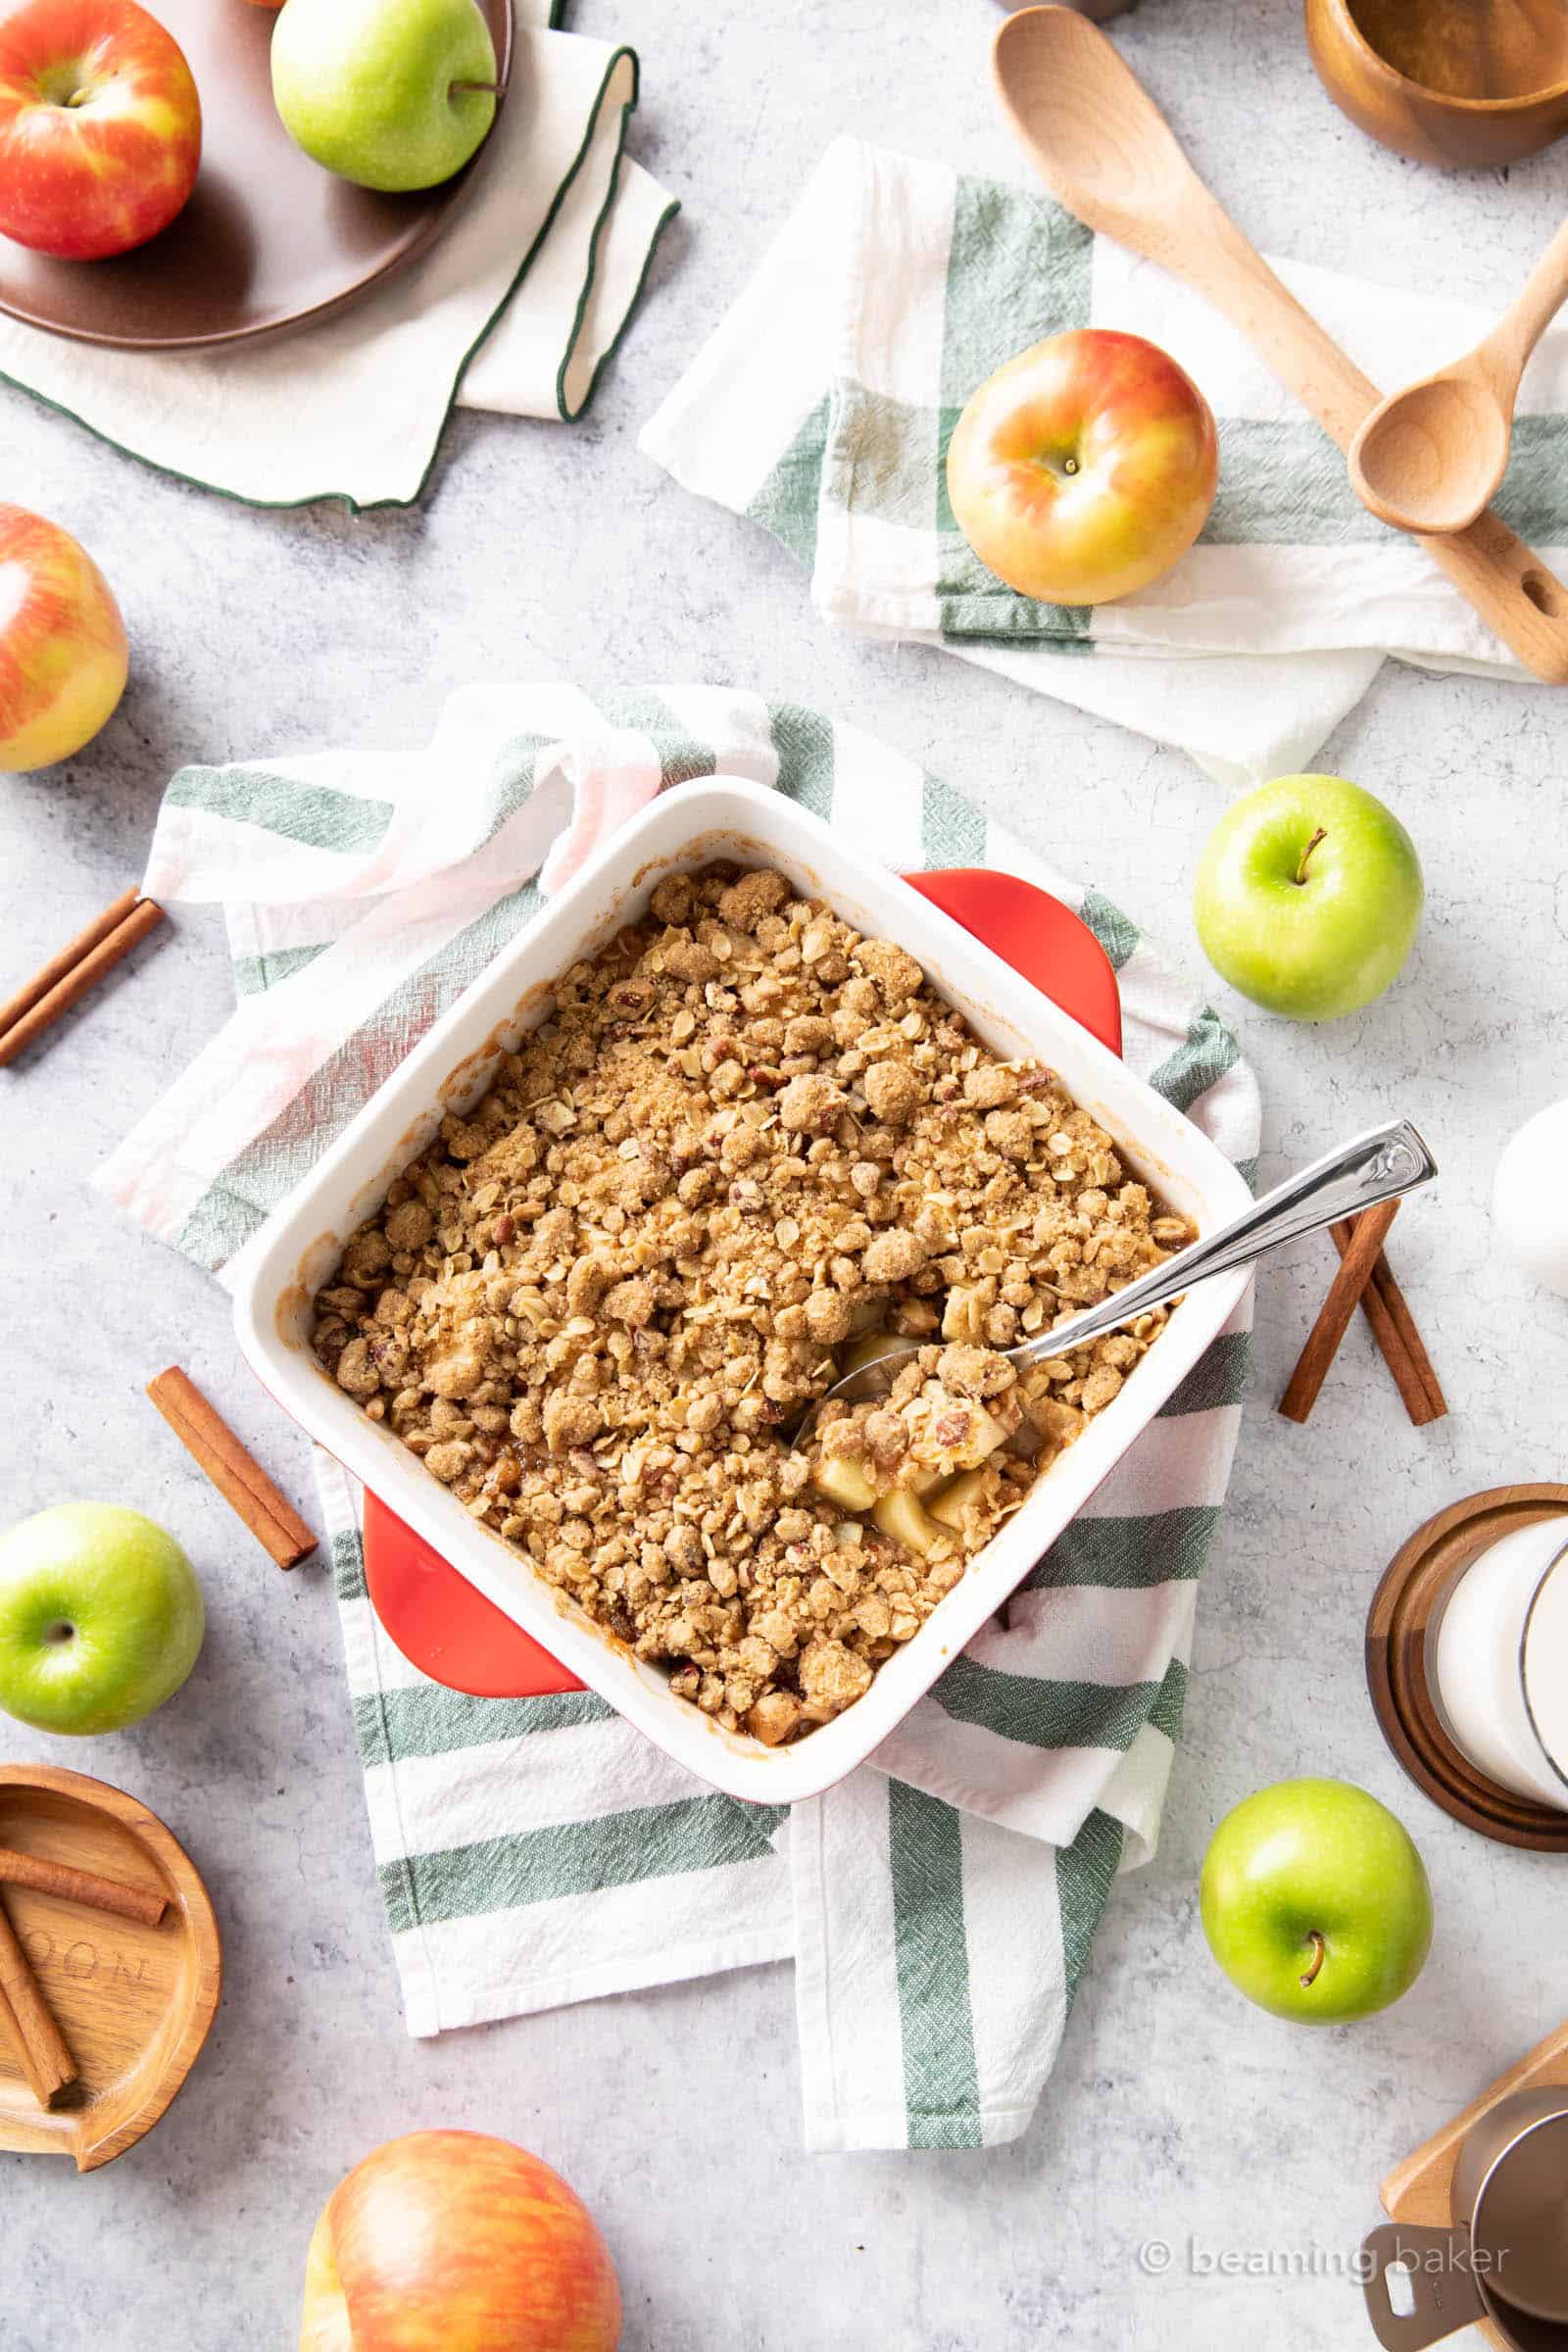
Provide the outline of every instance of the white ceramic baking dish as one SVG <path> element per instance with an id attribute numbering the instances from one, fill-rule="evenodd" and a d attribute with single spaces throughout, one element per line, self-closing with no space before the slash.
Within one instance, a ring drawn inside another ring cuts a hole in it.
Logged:
<path id="1" fill-rule="evenodd" d="M 1200 1131 L 1090 1035 L 915 891 L 781 797 L 747 782 L 719 778 L 671 789 L 628 824 L 441 1019 L 284 1203 L 250 1258 L 235 1304 L 239 1347 L 264 1384 L 300 1424 L 483 1593 L 666 1751 L 712 1785 L 744 1800 L 785 1803 L 820 1792 L 865 1759 L 1019 1584 L 1192 1368 L 1236 1305 L 1248 1278 L 1240 1272 L 1203 1283 L 1174 1309 L 1167 1328 L 1111 1403 L 1058 1460 L 910 1642 L 881 1667 L 867 1694 L 833 1722 L 781 1749 L 725 1731 L 669 1692 L 665 1672 L 637 1660 L 479 1521 L 319 1368 L 310 1350 L 311 1302 L 355 1228 L 379 1205 L 392 1179 L 430 1141 L 443 1114 L 471 1107 L 503 1054 L 545 1015 L 556 976 L 642 915 L 659 878 L 722 857 L 776 867 L 866 933 L 899 941 L 994 1050 L 1044 1060 L 1109 1133 L 1129 1166 L 1204 1232 L 1246 1208 L 1250 1197 L 1241 1177 Z"/>

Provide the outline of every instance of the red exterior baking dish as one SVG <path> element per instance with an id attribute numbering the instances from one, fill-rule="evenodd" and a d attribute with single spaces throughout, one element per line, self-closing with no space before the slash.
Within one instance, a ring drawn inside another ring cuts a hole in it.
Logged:
<path id="1" fill-rule="evenodd" d="M 404 1655 L 423 1673 L 464 1694 L 488 1698 L 541 1696 L 584 1688 L 580 1680 L 459 1574 L 371 1493 L 367 1494 L 364 1518 L 365 1568 L 368 1596 L 385 1631 Z M 1114 968 L 1096 935 L 1069 907 L 1024 878 L 987 869 L 965 868 L 908 874 L 906 881 L 1119 1056 L 1121 1049 L 1120 998 Z"/>
<path id="2" fill-rule="evenodd" d="M 683 786 L 662 796 L 619 832 L 427 1035 L 296 1190 L 240 1269 L 235 1327 L 243 1353 L 277 1399 L 433 1550 L 567 1669 L 703 1779 L 741 1798 L 782 1804 L 819 1792 L 865 1759 L 1019 1584 L 1199 1359 L 1240 1299 L 1247 1275 L 1221 1276 L 1190 1292 L 1114 1400 L 1052 1467 L 912 1640 L 881 1668 L 864 1698 L 801 1740 L 777 1750 L 722 1728 L 671 1693 L 664 1672 L 634 1657 L 467 1511 L 386 1429 L 371 1422 L 318 1365 L 310 1348 L 313 1294 L 331 1273 L 347 1238 L 379 1204 L 392 1178 L 432 1138 L 443 1115 L 472 1106 L 504 1054 L 547 1013 L 554 978 L 642 914 L 661 876 L 722 858 L 778 867 L 802 893 L 820 897 L 863 932 L 900 942 L 994 1050 L 1046 1062 L 1106 1131 L 1129 1166 L 1204 1233 L 1250 1204 L 1246 1183 L 1208 1139 L 1100 1042 L 922 895 L 782 797 L 749 783 L 719 778 Z"/>

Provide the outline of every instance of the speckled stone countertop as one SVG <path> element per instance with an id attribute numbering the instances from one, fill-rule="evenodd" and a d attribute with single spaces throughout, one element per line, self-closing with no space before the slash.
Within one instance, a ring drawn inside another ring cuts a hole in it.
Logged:
<path id="1" fill-rule="evenodd" d="M 1370 2339 L 1348 2273 L 1385 2169 L 1563 2015 L 1561 1862 L 1493 1846 L 1451 1825 L 1403 1781 L 1378 1737 L 1361 1682 L 1361 1623 L 1380 1568 L 1419 1518 L 1481 1485 L 1562 1475 L 1568 1306 L 1525 1286 L 1494 1251 L 1484 1203 L 1499 1140 L 1531 1109 L 1568 1091 L 1561 1020 L 1568 953 L 1562 713 L 1545 691 L 1389 668 L 1321 759 L 1395 799 L 1426 859 L 1430 912 L 1408 971 L 1365 1015 L 1322 1030 L 1289 1029 L 1226 998 L 1265 1087 L 1265 1179 L 1385 1113 L 1412 1114 L 1435 1142 L 1444 1183 L 1399 1220 L 1396 1260 L 1451 1394 L 1451 1418 L 1415 1434 L 1358 1327 L 1304 1430 L 1271 1409 L 1330 1272 L 1326 1244 L 1303 1244 L 1262 1276 L 1255 1379 L 1229 1511 L 1202 1595 L 1188 1722 L 1157 1860 L 1117 1887 L 1042 2112 L 1020 2143 L 986 2153 L 810 2159 L 801 2153 L 790 1971 L 774 1967 L 415 2044 L 402 2032 L 325 1577 L 279 1578 L 154 1419 L 141 1385 L 176 1356 L 209 1389 L 276 1476 L 313 1509 L 305 1446 L 239 1366 L 218 1288 L 118 1224 L 86 1188 L 89 1172 L 227 1011 L 219 918 L 188 912 L 43 1051 L 0 1076 L 0 1331 L 8 1442 L 4 1519 L 82 1494 L 132 1501 L 177 1529 L 204 1572 L 212 1634 L 188 1691 L 137 1731 L 82 1748 L 0 1722 L 0 1758 L 50 1756 L 130 1787 L 167 1818 L 206 1871 L 227 1934 L 227 1993 L 209 2050 L 166 2124 L 122 2164 L 82 2180 L 58 2162 L 0 2157 L 0 2342 L 7 2352 L 276 2352 L 294 2340 L 305 2241 L 330 2185 L 371 2144 L 416 2125 L 467 2124 L 524 2140 L 570 2177 L 609 2230 L 627 2296 L 626 2352 L 775 2352 L 778 2347 L 921 2346 L 931 2352 L 1206 2352 L 1254 2332 L 1276 2352 L 1336 2352 Z M 936 655 L 828 635 L 777 546 L 678 491 L 635 453 L 635 430 L 752 267 L 830 135 L 847 130 L 1021 179 L 986 92 L 992 0 L 758 0 L 738 11 L 683 0 L 651 11 L 580 0 L 579 28 L 636 42 L 646 74 L 633 148 L 685 201 L 628 342 L 578 429 L 459 416 L 421 512 L 259 514 L 149 473 L 8 391 L 3 491 L 78 530 L 122 592 L 136 647 L 132 690 L 100 743 L 60 773 L 0 783 L 0 980 L 29 970 L 137 874 L 162 785 L 182 760 L 419 737 L 454 685 L 490 676 L 729 680 L 820 705 L 900 744 L 1193 955 L 1187 894 L 1196 850 L 1224 799 L 1180 758 Z M 1431 290 L 1502 301 L 1566 209 L 1568 150 L 1505 172 L 1445 178 L 1382 154 L 1331 110 L 1304 57 L 1297 0 L 1147 0 L 1115 29 L 1203 172 L 1263 246 Z M 1311 2035 L 1245 2007 L 1210 1968 L 1195 1913 L 1196 1869 L 1215 1818 L 1252 1787 L 1300 1769 L 1347 1775 L 1393 1802 L 1420 1840 L 1437 1891 L 1438 1940 L 1419 1988 L 1380 2021 Z"/>

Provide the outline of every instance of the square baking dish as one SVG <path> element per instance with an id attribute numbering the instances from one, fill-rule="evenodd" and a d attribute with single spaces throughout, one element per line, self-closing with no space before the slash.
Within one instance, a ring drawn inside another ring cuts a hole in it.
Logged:
<path id="1" fill-rule="evenodd" d="M 392 1180 L 433 1138 L 443 1115 L 469 1110 L 517 1041 L 547 1015 L 556 977 L 642 916 L 661 878 L 721 858 L 771 866 L 863 931 L 905 946 L 988 1046 L 1009 1057 L 1033 1056 L 1058 1072 L 1076 1101 L 1107 1130 L 1130 1170 L 1205 1233 L 1250 1204 L 1246 1182 L 1200 1131 L 1082 1028 L 899 877 L 833 836 L 826 824 L 765 788 L 718 777 L 668 790 L 619 831 L 427 1034 L 281 1206 L 237 1269 L 236 1333 L 244 1357 L 281 1406 L 471 1584 L 662 1748 L 712 1786 L 748 1801 L 784 1804 L 820 1792 L 864 1761 L 1030 1571 L 1202 1354 L 1243 1295 L 1245 1271 L 1211 1279 L 1185 1298 L 1114 1400 L 1052 1467 L 911 1641 L 879 1668 L 869 1691 L 841 1715 L 791 1745 L 770 1749 L 745 1733 L 728 1733 L 670 1691 L 665 1671 L 638 1659 L 461 1504 L 385 1427 L 373 1423 L 318 1364 L 311 1350 L 312 1302 L 355 1229 L 379 1206 Z"/>

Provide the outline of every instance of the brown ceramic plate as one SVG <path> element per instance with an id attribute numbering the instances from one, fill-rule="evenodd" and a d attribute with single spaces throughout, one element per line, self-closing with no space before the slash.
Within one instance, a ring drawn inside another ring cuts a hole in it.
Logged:
<path id="1" fill-rule="evenodd" d="M 342 309 L 418 256 L 438 237 L 466 196 L 486 150 L 450 182 L 417 194 L 390 196 L 360 189 L 330 175 L 297 149 L 276 116 L 270 89 L 270 47 L 275 15 L 242 0 L 152 0 L 153 12 L 181 44 L 199 88 L 204 118 L 203 161 L 195 192 L 182 213 L 162 234 L 131 254 L 100 262 L 58 262 L 0 238 L 0 313 L 78 340 L 121 348 L 155 350 L 222 346 L 275 334 Z M 479 0 L 491 27 L 503 82 L 510 73 L 513 45 L 512 0 Z"/>

